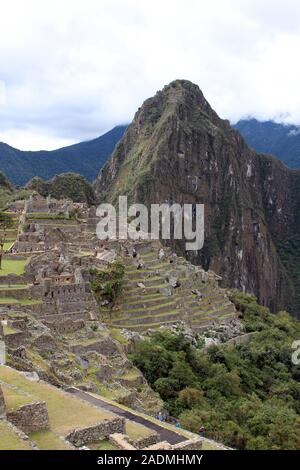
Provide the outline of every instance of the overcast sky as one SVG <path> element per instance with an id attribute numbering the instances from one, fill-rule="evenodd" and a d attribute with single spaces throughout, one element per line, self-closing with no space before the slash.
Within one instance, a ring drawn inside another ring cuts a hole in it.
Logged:
<path id="1" fill-rule="evenodd" d="M 135 112 L 145 99 L 176 78 L 186 78 L 198 84 L 211 104 L 220 116 L 235 121 L 250 114 L 260 119 L 275 119 L 300 124 L 300 60 L 300 0 L 294 0 L 113 0 L 38 0 L 0 1 L 0 140 L 22 149 L 50 149 L 95 137 L 118 124 L 130 122 Z"/>

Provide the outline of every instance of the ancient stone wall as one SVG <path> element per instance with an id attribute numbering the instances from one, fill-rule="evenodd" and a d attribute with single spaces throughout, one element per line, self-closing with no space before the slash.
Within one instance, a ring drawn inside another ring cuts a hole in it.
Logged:
<path id="1" fill-rule="evenodd" d="M 94 351 L 106 356 L 110 356 L 119 353 L 117 345 L 110 337 L 105 337 L 107 338 L 100 339 L 90 343 L 84 344 L 75 344 L 70 346 L 71 353 L 80 354 L 84 354 L 90 351 Z"/>
<path id="2" fill-rule="evenodd" d="M 109 435 L 109 441 L 119 449 L 124 450 L 136 450 L 136 447 L 135 447 L 131 444 L 128 442 L 128 436 L 123 434 L 116 433 Z"/>
<path id="3" fill-rule="evenodd" d="M 154 430 L 151 434 L 145 437 L 142 437 L 138 439 L 134 440 L 129 439 L 129 443 L 134 446 L 138 449 L 142 449 L 151 445 L 158 443 L 159 439 L 159 435 Z"/>
<path id="4" fill-rule="evenodd" d="M 11 333 L 6 335 L 4 339 L 7 348 L 15 349 L 23 345 L 27 342 L 28 337 L 28 333 L 24 331 L 18 331 L 20 332 Z"/>
<path id="5" fill-rule="evenodd" d="M 4 397 L 3 392 L 0 384 L 0 416 L 1 416 L 5 415 L 6 411 L 6 409 Z"/>
<path id="6" fill-rule="evenodd" d="M 23 331 L 27 331 L 28 330 L 26 321 L 23 319 L 10 319 L 12 320 L 7 320 L 7 324 L 9 327 Z"/>
<path id="7" fill-rule="evenodd" d="M 33 346 L 39 351 L 51 352 L 56 350 L 57 346 L 55 339 L 50 335 L 46 334 L 42 334 L 35 338 L 33 342 Z"/>
<path id="8" fill-rule="evenodd" d="M 48 429 L 49 427 L 49 418 L 47 408 L 45 402 L 34 402 L 36 403 L 27 404 L 20 407 L 13 411 L 9 411 L 7 414 L 7 419 L 24 432 L 26 433 Z"/>
<path id="9" fill-rule="evenodd" d="M 199 436 L 199 438 L 196 438 L 184 441 L 174 445 L 171 447 L 175 450 L 200 450 L 202 447 L 202 440 Z"/>
<path id="10" fill-rule="evenodd" d="M 66 319 L 61 321 L 56 322 L 52 321 L 45 321 L 44 324 L 53 331 L 59 333 L 63 334 L 64 333 L 74 332 L 79 330 L 85 327 L 85 321 L 81 319 L 77 320 L 73 320 L 69 318 Z"/>
<path id="11" fill-rule="evenodd" d="M 83 297 L 86 293 L 86 288 L 85 284 L 66 284 L 59 286 L 51 286 L 48 291 L 45 289 L 43 294 L 45 298 L 54 299 L 59 299 L 64 302 L 69 300 L 73 301 L 77 299 L 81 301 Z"/>
<path id="12" fill-rule="evenodd" d="M 110 420 L 106 419 L 99 423 L 93 426 L 75 429 L 72 431 L 65 437 L 67 441 L 71 442 L 75 447 L 80 447 L 90 442 L 94 442 L 108 438 L 110 434 L 119 433 L 124 434 L 125 426 L 125 419 L 120 417 L 115 417 Z"/>

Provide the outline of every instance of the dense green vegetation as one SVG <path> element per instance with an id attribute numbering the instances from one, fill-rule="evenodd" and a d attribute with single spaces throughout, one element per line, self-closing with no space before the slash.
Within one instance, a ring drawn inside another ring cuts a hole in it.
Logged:
<path id="1" fill-rule="evenodd" d="M 68 198 L 76 202 L 85 202 L 90 205 L 95 204 L 95 195 L 92 186 L 87 182 L 83 176 L 73 173 L 64 173 L 55 176 L 55 177 L 48 181 L 44 181 L 37 177 L 33 178 L 27 185 L 27 189 L 38 192 L 42 196 L 46 197 L 50 194 L 53 198 L 60 199 Z"/>
<path id="2" fill-rule="evenodd" d="M 294 291 L 292 296 L 289 300 L 289 306 L 288 304 L 289 311 L 299 317 L 300 307 L 300 236 L 295 236 L 284 241 L 278 242 L 278 248 L 280 257 L 282 262 L 289 274 L 293 282 L 294 287 Z"/>
<path id="3" fill-rule="evenodd" d="M 201 347 L 195 348 L 181 335 L 177 336 L 165 331 L 157 331 L 147 340 L 137 343 L 131 358 L 143 373 L 151 385 L 160 395 L 170 413 L 178 419 L 183 427 L 198 432 L 200 425 L 206 428 L 206 436 L 238 449 L 297 449 L 300 445 L 300 367 L 293 364 L 291 358 L 293 352 L 292 345 L 294 340 L 300 339 L 300 324 L 283 311 L 274 316 L 267 308 L 258 305 L 254 297 L 240 293 L 233 296 L 247 332 L 255 332 L 247 344 L 236 346 L 225 344 L 211 347 L 205 352 Z"/>
<path id="4" fill-rule="evenodd" d="M 98 302 L 104 299 L 110 302 L 114 302 L 120 294 L 122 290 L 122 282 L 125 271 L 124 265 L 120 261 L 116 261 L 111 264 L 108 270 L 103 271 L 93 268 L 89 271 L 92 277 L 92 281 L 91 285 Z"/>

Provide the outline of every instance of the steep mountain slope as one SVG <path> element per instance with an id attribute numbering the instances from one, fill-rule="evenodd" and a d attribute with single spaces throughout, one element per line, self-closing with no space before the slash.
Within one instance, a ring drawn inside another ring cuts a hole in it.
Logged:
<path id="1" fill-rule="evenodd" d="M 47 181 L 44 181 L 38 177 L 35 177 L 27 184 L 25 189 L 38 192 L 42 196 L 46 197 L 50 195 L 57 199 L 63 199 L 65 198 L 73 200 L 75 202 L 84 202 L 90 205 L 95 204 L 95 196 L 93 188 L 91 184 L 87 182 L 83 176 L 75 173 L 63 173 L 53 177 L 53 178 Z"/>
<path id="2" fill-rule="evenodd" d="M 239 133 L 231 128 L 228 121 L 221 120 L 208 104 L 198 86 L 182 79 L 173 82 L 143 104 L 107 163 L 101 170 L 96 183 L 96 189 L 99 198 L 115 201 L 119 194 L 128 194 L 131 201 L 147 203 L 205 203 L 205 243 L 202 251 L 185 253 L 189 260 L 221 275 L 225 285 L 255 293 L 262 303 L 272 308 L 287 307 L 297 314 L 300 310 L 300 298 L 296 299 L 300 273 L 299 255 L 300 237 L 300 170 L 290 170 L 279 161 L 270 156 L 257 154 L 247 146 Z M 175 242 L 179 251 L 184 252 L 183 242 Z M 295 264 L 291 270 L 290 258 Z"/>
<path id="3" fill-rule="evenodd" d="M 234 126 L 242 135 L 250 147 L 254 149 L 258 152 L 269 153 L 276 156 L 288 166 L 292 168 L 300 168 L 300 126 L 279 124 L 272 121 L 261 122 L 255 119 L 245 119 L 237 122 Z"/>
<path id="4" fill-rule="evenodd" d="M 91 181 L 95 179 L 101 167 L 106 161 L 124 132 L 127 126 L 117 126 L 105 134 L 91 141 L 83 142 L 73 145 L 52 151 L 21 151 L 10 146 L 4 143 L 0 143 L 0 170 L 9 176 L 12 183 L 19 185 L 25 185 L 33 176 L 38 176 L 44 179 L 48 179 L 60 173 L 69 172 L 79 173 Z"/>

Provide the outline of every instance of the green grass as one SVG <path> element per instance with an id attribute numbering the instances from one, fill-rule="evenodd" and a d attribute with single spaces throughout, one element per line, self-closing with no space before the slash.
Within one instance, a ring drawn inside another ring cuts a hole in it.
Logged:
<path id="1" fill-rule="evenodd" d="M 5 251 L 9 250 L 11 246 L 12 246 L 14 242 L 12 241 L 7 241 L 9 242 L 5 242 L 3 246 L 3 250 Z"/>
<path id="2" fill-rule="evenodd" d="M 1 297 L 0 300 L 0 305 L 3 304 L 18 304 L 18 300 L 14 298 L 10 297 Z"/>
<path id="3" fill-rule="evenodd" d="M 0 287 L 0 291 L 2 290 L 13 289 L 11 290 L 23 289 L 27 287 L 27 285 L 25 284 L 1 284 Z"/>
<path id="4" fill-rule="evenodd" d="M 200 450 L 221 450 L 220 448 L 213 444 L 214 443 L 208 440 L 204 440 L 202 444 L 202 449 Z"/>
<path id="5" fill-rule="evenodd" d="M 32 299 L 16 299 L 12 297 L 0 297 L 0 305 L 3 304 L 11 304 L 28 305 L 34 305 L 42 303 L 40 300 Z"/>
<path id="6" fill-rule="evenodd" d="M 128 342 L 128 340 L 121 334 L 120 329 L 116 328 L 112 328 L 110 331 L 113 338 L 115 340 L 122 344 L 127 344 Z"/>
<path id="7" fill-rule="evenodd" d="M 4 421 L 0 421 L 0 451 L 3 450 L 29 450 L 29 445 L 25 442 L 20 439 L 8 426 L 8 424 Z"/>
<path id="8" fill-rule="evenodd" d="M 9 274 L 22 275 L 24 272 L 25 266 L 27 261 L 26 259 L 22 260 L 7 259 L 3 259 L 2 262 L 2 266 L 0 272 L 0 276 L 6 276 Z"/>
<path id="9" fill-rule="evenodd" d="M 25 394 L 18 390 L 10 387 L 6 385 L 2 385 L 2 388 L 4 396 L 7 409 L 11 411 L 23 405 L 30 403 L 34 401 L 33 397 L 29 394 Z"/>
<path id="10" fill-rule="evenodd" d="M 134 369 L 131 369 L 131 370 L 127 372 L 123 375 L 121 377 L 122 379 L 133 380 L 137 378 L 140 374 Z"/>
<path id="11" fill-rule="evenodd" d="M 29 437 L 32 441 L 36 442 L 38 448 L 42 450 L 70 450 L 72 446 L 70 446 L 51 430 L 44 430 L 46 431 L 42 431 L 31 433 L 30 432 Z"/>
<path id="12" fill-rule="evenodd" d="M 106 439 L 99 442 L 92 443 L 88 444 L 88 447 L 93 450 L 119 450 L 118 447 L 113 444 Z"/>
<path id="13" fill-rule="evenodd" d="M 78 427 L 82 427 L 94 425 L 106 418 L 111 418 L 113 414 L 92 406 L 87 403 L 80 400 L 73 396 L 42 382 L 32 382 L 13 369 L 8 368 L 4 366 L 0 366 L 0 380 L 15 387 L 28 398 L 28 394 L 31 395 L 30 402 L 35 401 L 45 401 L 47 406 L 50 420 L 50 429 L 56 434 L 65 435 L 73 429 Z"/>
<path id="14" fill-rule="evenodd" d="M 152 434 L 154 433 L 151 429 L 139 424 L 132 421 L 126 420 L 126 433 L 133 441 L 137 440 L 141 438 L 147 437 Z"/>
<path id="15" fill-rule="evenodd" d="M 4 335 L 8 335 L 14 333 L 16 333 L 18 330 L 15 329 L 10 327 L 10 326 L 3 324 L 3 329 Z"/>
<path id="16" fill-rule="evenodd" d="M 42 302 L 41 300 L 33 299 L 22 299 L 18 302 L 22 305 L 34 305 L 41 304 Z"/>

